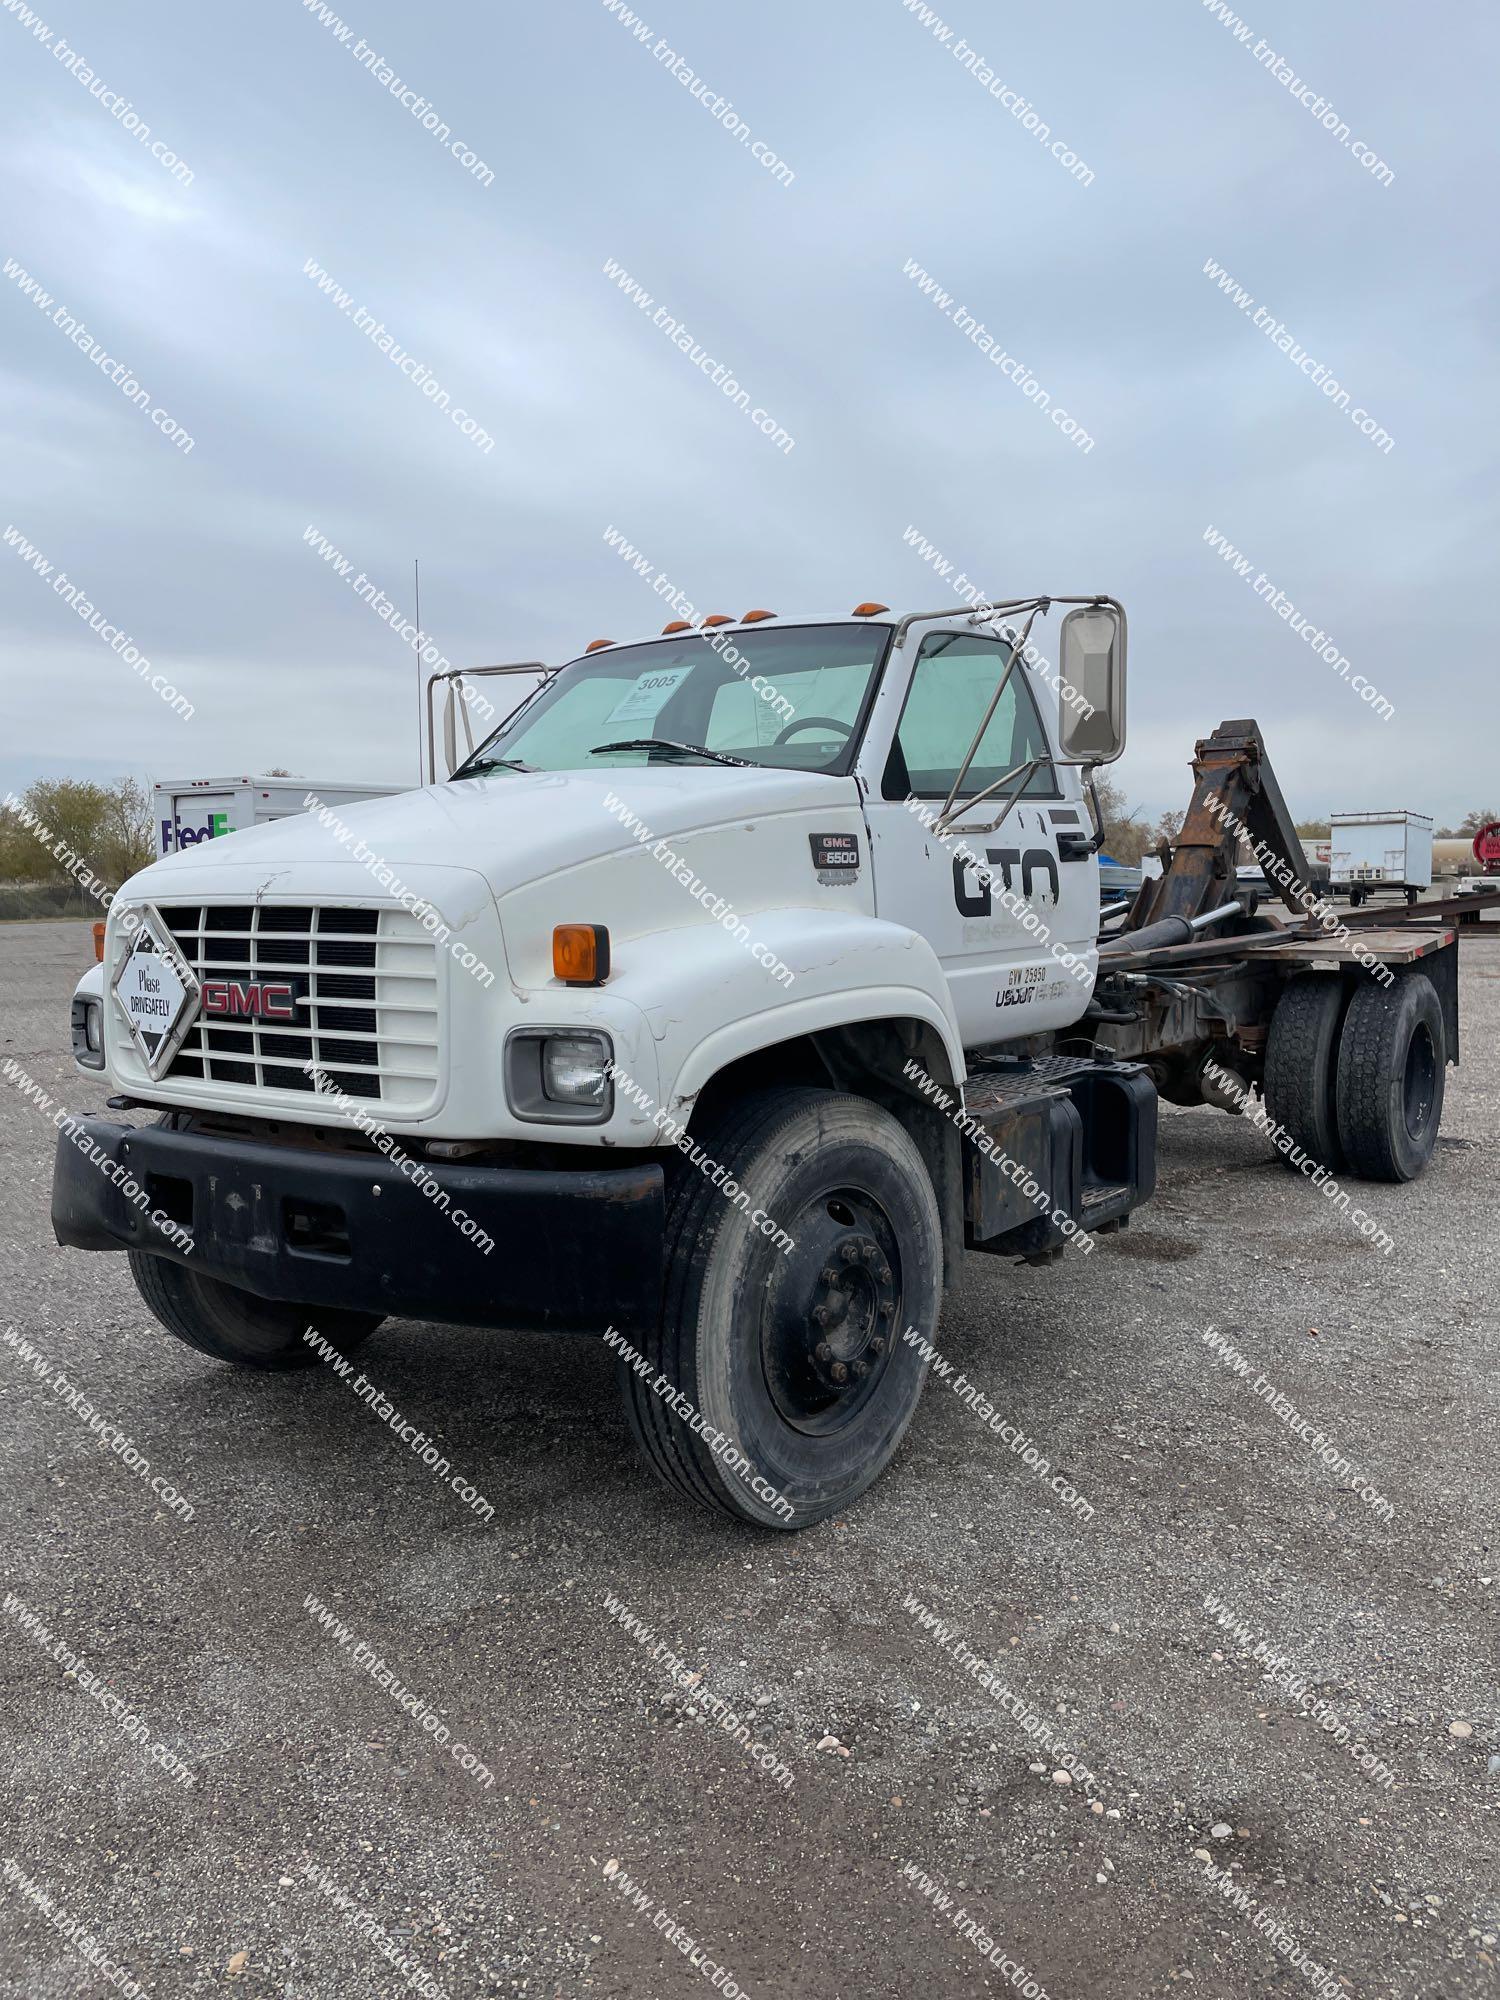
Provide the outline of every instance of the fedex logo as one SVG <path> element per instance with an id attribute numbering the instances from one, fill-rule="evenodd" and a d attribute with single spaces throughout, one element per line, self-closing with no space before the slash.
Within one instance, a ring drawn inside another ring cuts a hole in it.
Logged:
<path id="1" fill-rule="evenodd" d="M 178 819 L 163 818 L 160 822 L 160 852 L 165 854 L 192 844 L 222 836 L 230 831 L 227 811 L 220 810 L 209 813 L 206 825 L 196 828 L 185 825 Z"/>

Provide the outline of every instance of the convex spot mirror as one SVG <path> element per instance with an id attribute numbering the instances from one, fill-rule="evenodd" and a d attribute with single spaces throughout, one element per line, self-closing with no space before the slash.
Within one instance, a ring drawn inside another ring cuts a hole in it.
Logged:
<path id="1" fill-rule="evenodd" d="M 1062 686 L 1060 697 L 1060 743 L 1065 759 L 1101 764 L 1119 759 L 1126 742 L 1126 623 L 1123 609 L 1111 603 L 1077 608 L 1067 614 L 1060 627 L 1059 663 Z"/>

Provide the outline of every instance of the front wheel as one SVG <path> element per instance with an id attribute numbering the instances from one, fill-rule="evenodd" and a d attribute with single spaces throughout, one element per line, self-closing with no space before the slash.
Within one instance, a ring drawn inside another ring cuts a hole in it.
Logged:
<path id="1" fill-rule="evenodd" d="M 383 1321 L 378 1315 L 267 1300 L 157 1256 L 131 1250 L 127 1259 L 141 1298 L 164 1328 L 184 1343 L 217 1360 L 262 1371 L 281 1372 L 317 1365 L 320 1351 L 304 1335 L 311 1329 L 341 1358 L 356 1349 Z"/>
<path id="2" fill-rule="evenodd" d="M 938 1206 L 920 1151 L 893 1115 L 861 1098 L 825 1090 L 786 1087 L 759 1093 L 698 1139 L 703 1165 L 682 1159 L 667 1218 L 667 1266 L 662 1317 L 640 1356 L 620 1358 L 621 1389 L 636 1441 L 658 1478 L 678 1492 L 754 1524 L 787 1530 L 808 1527 L 850 1505 L 884 1471 L 910 1422 L 922 1388 L 941 1295 L 942 1253 Z M 923 1340 L 920 1348 L 902 1337 L 908 1326 Z"/>

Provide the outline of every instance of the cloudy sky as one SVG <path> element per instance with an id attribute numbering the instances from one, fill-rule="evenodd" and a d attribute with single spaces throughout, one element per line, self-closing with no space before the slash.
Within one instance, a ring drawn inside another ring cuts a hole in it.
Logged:
<path id="1" fill-rule="evenodd" d="M 1481 604 L 1495 567 L 1495 24 L 1481 9 L 1247 0 L 1248 45 L 1196 0 L 1138 8 L 1097 0 L 1022 9 L 942 0 L 949 41 L 902 0 L 643 0 L 644 42 L 604 0 L 525 5 L 339 0 L 348 42 L 299 1 L 111 10 L 70 0 L 2 1 L 4 223 L 0 233 L 0 515 L 195 705 L 182 720 L 11 546 L 0 546 L 0 787 L 46 775 L 176 777 L 285 767 L 322 779 L 403 779 L 417 770 L 413 654 L 304 541 L 311 526 L 410 613 L 412 557 L 421 557 L 424 623 L 453 663 L 573 656 L 590 638 L 656 631 L 663 603 L 604 540 L 613 525 L 702 610 L 842 611 L 861 599 L 935 610 L 953 597 L 905 537 L 913 529 L 990 594 L 1113 592 L 1131 613 L 1129 793 L 1154 810 L 1185 803 L 1192 741 L 1223 717 L 1258 717 L 1295 810 L 1409 806 L 1449 819 L 1496 799 L 1492 617 Z M 614 259 L 796 440 L 779 451 L 605 274 Z M 903 272 L 911 259 L 966 308 L 1096 442 L 1085 453 Z M 1203 539 L 1212 526 L 1331 640 L 1396 713 L 1373 709 Z M 1203 269 L 1212 258 L 1395 442 L 1383 452 Z M 1388 186 L 1249 52 L 1263 39 L 1395 175 Z M 353 323 L 370 313 L 495 442 L 487 453 Z M 140 409 L 54 321 L 62 307 L 150 396 Z M 660 37 L 748 129 L 739 137 L 652 53 Z M 389 73 L 451 129 L 446 143 L 380 79 Z M 1012 112 L 1015 91 L 1051 129 L 1044 143 Z M 348 298 L 346 312 L 304 272 L 311 259 Z M 361 38 L 389 68 L 373 74 L 350 53 Z M 975 73 L 953 54 L 963 36 L 988 67 Z"/>

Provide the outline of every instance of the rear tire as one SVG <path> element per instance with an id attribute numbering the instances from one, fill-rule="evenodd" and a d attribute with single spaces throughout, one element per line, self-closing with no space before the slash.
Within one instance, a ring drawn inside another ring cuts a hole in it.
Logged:
<path id="1" fill-rule="evenodd" d="M 168 1332 L 194 1349 L 217 1360 L 262 1371 L 281 1372 L 316 1366 L 321 1355 L 303 1336 L 310 1326 L 341 1356 L 351 1353 L 382 1324 L 382 1316 L 266 1300 L 155 1255 L 134 1251 L 127 1253 L 131 1272 L 144 1303 Z"/>
<path id="2" fill-rule="evenodd" d="M 1343 1165 L 1336 1104 L 1338 1054 L 1347 998 L 1346 989 L 1338 975 L 1302 974 L 1287 983 L 1274 1008 L 1267 1043 L 1263 1088 L 1266 1110 L 1301 1150 L 1333 1174 Z M 1277 1148 L 1277 1157 L 1296 1172 L 1297 1168 L 1288 1151 Z"/>
<path id="3" fill-rule="evenodd" d="M 918 1146 L 894 1116 L 862 1098 L 821 1089 L 784 1087 L 754 1095 L 701 1137 L 702 1150 L 727 1171 L 757 1210 L 795 1242 L 787 1253 L 706 1175 L 683 1159 L 667 1212 L 664 1304 L 660 1323 L 644 1343 L 640 1372 L 621 1356 L 620 1389 L 637 1443 L 656 1475 L 673 1490 L 743 1521 L 784 1530 L 809 1527 L 851 1505 L 878 1477 L 898 1448 L 921 1395 L 929 1354 L 901 1338 L 908 1324 L 927 1342 L 935 1334 L 942 1283 L 942 1240 L 936 1198 Z"/>
<path id="4" fill-rule="evenodd" d="M 1423 973 L 1411 972 L 1384 987 L 1371 980 L 1357 988 L 1345 1019 L 1337 1072 L 1337 1107 L 1340 1136 L 1351 1172 L 1367 1180 L 1401 1182 L 1413 1179 L 1423 1171 L 1434 1149 L 1443 1105 L 1446 1063 L 1446 1037 L 1441 1004 L 1433 984 Z"/>

